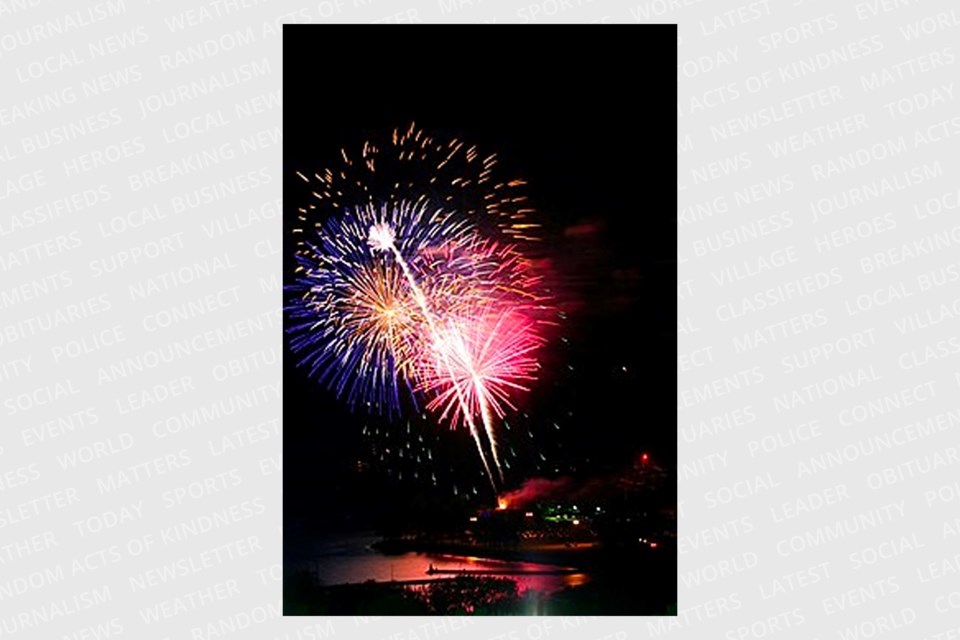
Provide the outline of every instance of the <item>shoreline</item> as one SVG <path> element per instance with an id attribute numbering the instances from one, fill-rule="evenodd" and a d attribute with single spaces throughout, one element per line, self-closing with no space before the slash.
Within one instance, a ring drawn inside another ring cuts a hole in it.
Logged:
<path id="1" fill-rule="evenodd" d="M 503 547 L 451 542 L 390 539 L 383 539 L 369 546 L 385 556 L 398 555 L 409 552 L 470 557 L 485 559 L 542 564 L 587 571 L 596 563 L 603 548 L 597 543 L 582 543 L 568 547 L 564 545 L 538 546 L 519 546 Z"/>

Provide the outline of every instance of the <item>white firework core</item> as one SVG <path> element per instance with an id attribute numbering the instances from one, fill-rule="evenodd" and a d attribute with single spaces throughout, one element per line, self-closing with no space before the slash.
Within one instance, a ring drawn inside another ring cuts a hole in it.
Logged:
<path id="1" fill-rule="evenodd" d="M 381 223 L 371 226 L 369 230 L 368 243 L 374 251 L 388 251 L 392 249 L 394 245 L 394 233 L 392 228 L 386 223 Z"/>

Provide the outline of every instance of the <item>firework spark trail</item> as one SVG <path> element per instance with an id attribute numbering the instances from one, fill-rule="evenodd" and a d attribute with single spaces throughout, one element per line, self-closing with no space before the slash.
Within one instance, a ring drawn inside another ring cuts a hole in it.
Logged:
<path id="1" fill-rule="evenodd" d="M 408 282 L 415 299 L 420 307 L 435 342 L 441 338 L 434 317 L 427 300 L 409 267 L 396 245 L 393 230 L 386 224 L 370 226 L 369 243 L 374 251 L 390 251 L 401 268 Z M 472 412 L 468 406 L 466 400 L 458 388 L 457 396 L 465 420 L 476 445 L 481 460 L 495 493 L 500 493 L 483 449 L 478 430 L 474 421 Z M 502 482 L 503 474 L 492 438 L 492 430 L 485 425 L 486 433 L 491 439 L 491 447 Z M 443 353 L 444 363 L 451 376 L 455 375 L 448 359 Z"/>
<path id="2" fill-rule="evenodd" d="M 504 473 L 499 458 L 499 454 L 497 442 L 493 428 L 493 422 L 490 413 L 482 380 L 475 372 L 473 378 L 475 388 L 479 398 L 481 419 L 491 447 L 492 456 L 498 471 L 501 482 L 504 482 Z"/>
<path id="3" fill-rule="evenodd" d="M 475 390 L 479 401 L 480 413 L 488 438 L 491 444 L 492 455 L 496 465 L 500 474 L 501 481 L 504 481 L 503 471 L 499 459 L 498 447 L 493 428 L 493 420 L 490 414 L 490 407 L 487 398 L 487 389 L 482 379 L 476 371 L 476 367 L 472 366 L 472 378 Z M 486 344 L 488 345 L 496 333 L 491 333 Z"/>
<path id="4" fill-rule="evenodd" d="M 432 365 L 421 369 L 422 389 L 438 393 L 427 407 L 441 410 L 441 420 L 452 413 L 454 424 L 461 415 L 479 413 L 492 450 L 498 456 L 496 435 L 494 429 L 494 414 L 501 418 L 505 416 L 505 406 L 515 409 L 509 395 L 511 391 L 528 391 L 522 382 L 533 380 L 537 364 L 531 353 L 543 344 L 531 321 L 515 310 L 497 301 L 472 307 L 468 311 L 471 315 L 458 318 L 448 318 L 433 349 L 435 359 Z M 494 458 L 500 472 L 499 457 Z M 436 360 L 440 360 L 444 365 L 438 368 Z M 462 406 L 461 398 L 466 400 L 466 407 Z M 456 413 L 459 404 L 461 413 Z"/>

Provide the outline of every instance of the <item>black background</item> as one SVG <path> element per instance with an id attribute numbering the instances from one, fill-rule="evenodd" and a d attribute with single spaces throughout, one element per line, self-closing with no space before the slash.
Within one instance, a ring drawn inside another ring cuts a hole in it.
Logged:
<path id="1" fill-rule="evenodd" d="M 675 375 L 676 331 L 676 167 L 674 154 L 676 134 L 676 31 L 674 25 L 502 26 L 285 25 L 284 30 L 284 151 L 285 251 L 289 259 L 294 212 L 310 198 L 295 170 L 309 173 L 338 163 L 340 147 L 357 148 L 366 139 L 414 122 L 428 132 L 459 137 L 497 155 L 510 173 L 528 181 L 527 192 L 546 226 L 543 256 L 554 265 L 557 287 L 569 316 L 543 379 L 529 400 L 531 434 L 507 480 L 513 486 L 532 476 L 603 475 L 625 465 L 642 450 L 668 470 L 676 467 Z M 406 499 L 443 500 L 450 487 L 399 480 L 380 467 L 358 480 L 355 461 L 369 458 L 370 440 L 359 436 L 365 417 L 352 415 L 330 392 L 305 377 L 284 343 L 284 474 L 286 547 L 289 552 L 293 531 L 325 532 L 367 526 Z M 438 429 L 431 437 L 463 450 L 457 462 L 459 487 L 476 486 L 475 501 L 491 501 L 477 457 L 465 435 Z M 550 430 L 556 416 L 565 416 L 561 430 Z"/>

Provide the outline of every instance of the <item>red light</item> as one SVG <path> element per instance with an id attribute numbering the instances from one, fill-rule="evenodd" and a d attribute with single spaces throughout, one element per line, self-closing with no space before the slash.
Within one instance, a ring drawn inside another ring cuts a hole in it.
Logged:
<path id="1" fill-rule="evenodd" d="M 657 548 L 658 544 L 659 543 L 654 542 L 650 542 L 649 544 L 650 548 Z"/>
<path id="2" fill-rule="evenodd" d="M 647 453 L 643 453 L 641 456 L 642 463 L 643 462 L 647 462 L 649 458 L 648 454 Z"/>

